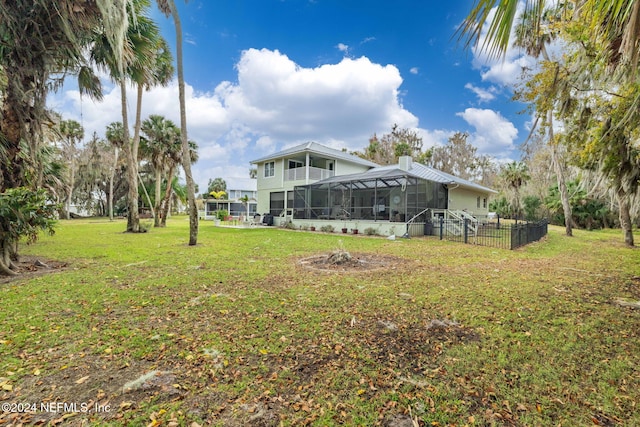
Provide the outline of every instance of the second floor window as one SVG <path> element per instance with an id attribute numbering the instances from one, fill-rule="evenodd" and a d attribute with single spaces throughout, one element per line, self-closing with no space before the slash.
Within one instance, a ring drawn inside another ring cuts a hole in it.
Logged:
<path id="1" fill-rule="evenodd" d="M 264 177 L 273 177 L 275 174 L 275 162 L 268 162 L 264 164 Z"/>

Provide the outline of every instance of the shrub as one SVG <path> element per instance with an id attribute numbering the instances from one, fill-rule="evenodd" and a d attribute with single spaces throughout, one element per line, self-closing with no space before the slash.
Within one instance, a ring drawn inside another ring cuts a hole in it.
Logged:
<path id="1" fill-rule="evenodd" d="M 45 190 L 32 190 L 20 187 L 20 188 L 9 189 L 0 194 L 0 271 L 5 274 L 12 275 L 12 260 L 17 258 L 17 242 L 23 238 L 28 243 L 34 242 L 37 238 L 40 230 L 53 235 L 57 205 L 50 203 Z"/>
<path id="2" fill-rule="evenodd" d="M 364 232 L 366 235 L 373 236 L 379 235 L 377 228 L 369 227 L 365 229 Z"/>
<path id="3" fill-rule="evenodd" d="M 334 232 L 335 228 L 332 225 L 328 224 L 327 225 L 323 225 L 321 228 L 321 231 L 324 232 L 330 233 Z"/>

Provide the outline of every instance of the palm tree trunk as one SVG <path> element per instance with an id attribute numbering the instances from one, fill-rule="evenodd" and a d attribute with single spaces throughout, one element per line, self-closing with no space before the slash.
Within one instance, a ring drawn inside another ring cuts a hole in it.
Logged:
<path id="1" fill-rule="evenodd" d="M 129 136 L 126 96 L 126 84 L 123 78 L 120 82 L 121 96 L 122 120 L 123 126 L 124 152 L 127 164 L 128 198 L 128 204 L 127 227 L 126 232 L 140 233 L 138 205 L 138 180 L 136 155 L 134 155 L 133 148 Z"/>
<path id="2" fill-rule="evenodd" d="M 74 160 L 72 156 L 70 164 L 70 176 L 68 186 L 68 191 L 66 205 L 66 218 L 67 220 L 71 219 L 71 214 L 70 212 L 72 200 L 72 194 L 74 185 L 75 175 L 75 169 Z M 73 149 L 71 154 L 73 157 Z"/>
<path id="3" fill-rule="evenodd" d="M 161 221 L 160 226 L 165 228 L 167 218 L 169 214 L 170 204 L 172 192 L 173 175 L 175 171 L 175 167 L 171 164 L 167 178 L 167 183 L 164 198 L 162 204 L 162 208 Z"/>
<path id="4" fill-rule="evenodd" d="M 629 199 L 625 193 L 624 189 L 619 188 L 616 194 L 618 202 L 619 208 L 619 217 L 622 230 L 623 231 L 625 244 L 630 247 L 634 247 L 634 239 L 632 229 L 633 225 L 631 220 Z"/>
<path id="5" fill-rule="evenodd" d="M 162 172 L 159 167 L 155 172 L 155 200 L 154 223 L 154 227 L 160 227 L 160 223 L 161 211 L 160 209 L 161 205 L 161 188 Z"/>
<path id="6" fill-rule="evenodd" d="M 109 197 L 108 201 L 109 207 L 109 217 L 112 222 L 114 218 L 113 195 L 114 180 L 118 161 L 119 149 L 116 145 L 114 152 L 114 160 L 113 167 L 111 171 L 109 183 Z"/>
<path id="7" fill-rule="evenodd" d="M 190 149 L 188 141 L 187 130 L 184 75 L 183 63 L 182 34 L 181 23 L 174 0 L 168 0 L 174 22 L 176 31 L 176 42 L 177 68 L 179 91 L 180 114 L 181 128 L 181 138 L 183 153 L 183 167 L 185 174 L 187 189 L 188 208 L 190 227 L 189 245 L 196 245 L 198 234 L 198 211 L 195 199 L 195 186 L 191 169 L 191 160 Z"/>

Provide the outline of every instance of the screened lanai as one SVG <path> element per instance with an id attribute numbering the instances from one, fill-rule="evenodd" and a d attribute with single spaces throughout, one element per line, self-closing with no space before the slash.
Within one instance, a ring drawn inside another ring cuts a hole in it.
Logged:
<path id="1" fill-rule="evenodd" d="M 447 185 L 440 182 L 436 182 L 404 170 L 393 166 L 375 168 L 363 173 L 331 177 L 315 183 L 294 188 L 293 217 L 297 219 L 356 220 L 406 222 L 419 214 L 426 217 L 425 209 L 447 209 L 448 193 Z M 420 215 L 416 220 L 420 221 Z"/>

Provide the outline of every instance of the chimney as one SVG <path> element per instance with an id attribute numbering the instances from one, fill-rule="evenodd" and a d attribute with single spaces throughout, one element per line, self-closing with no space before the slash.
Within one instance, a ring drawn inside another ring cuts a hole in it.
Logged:
<path id="1" fill-rule="evenodd" d="M 404 171 L 409 171 L 412 167 L 412 157 L 410 156 L 400 156 L 399 161 L 398 168 Z"/>

